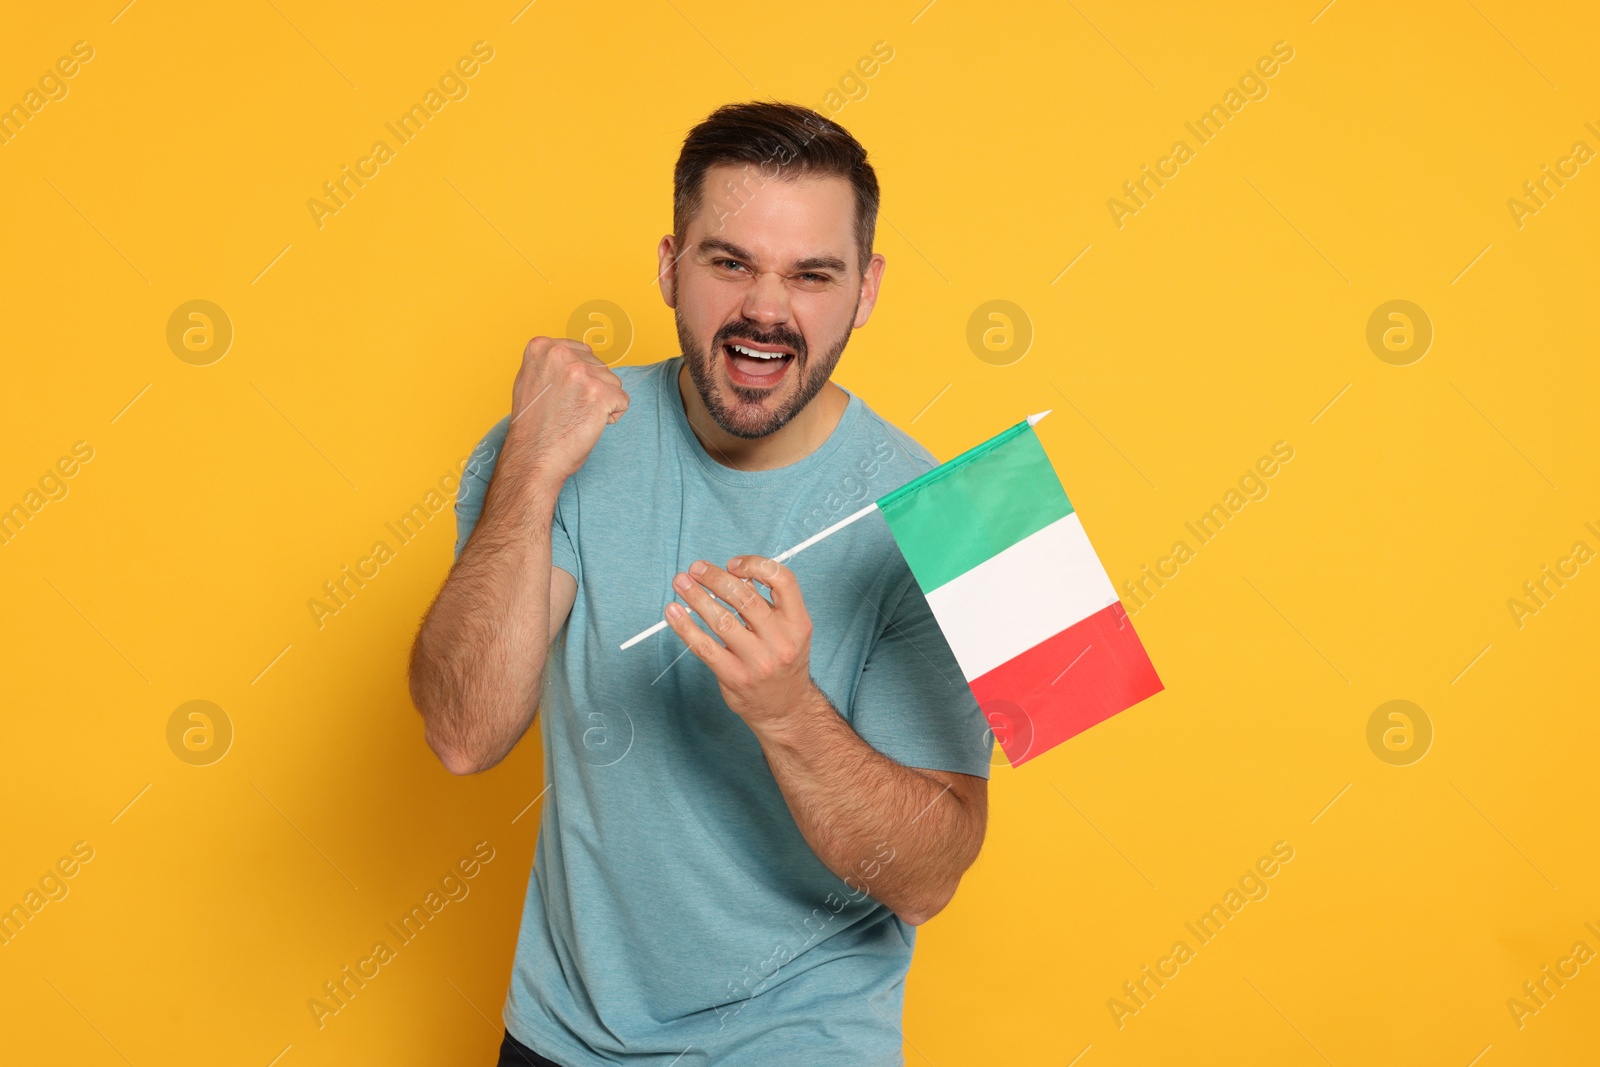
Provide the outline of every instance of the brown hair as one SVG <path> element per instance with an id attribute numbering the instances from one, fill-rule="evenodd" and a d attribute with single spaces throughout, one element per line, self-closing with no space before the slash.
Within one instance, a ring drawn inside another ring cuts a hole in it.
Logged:
<path id="1" fill-rule="evenodd" d="M 674 170 L 674 232 L 681 247 L 687 223 L 704 205 L 704 174 L 712 165 L 745 163 L 758 166 L 763 180 L 813 175 L 844 177 L 852 184 L 856 201 L 855 235 L 861 271 L 871 258 L 879 201 L 879 186 L 865 150 L 844 127 L 801 105 L 775 102 L 751 102 L 721 106 L 687 134 Z"/>

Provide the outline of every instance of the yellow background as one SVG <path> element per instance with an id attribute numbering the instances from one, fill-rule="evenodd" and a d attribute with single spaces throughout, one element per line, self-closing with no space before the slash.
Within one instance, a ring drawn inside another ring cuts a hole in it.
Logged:
<path id="1" fill-rule="evenodd" d="M 0 103 L 20 99 L 80 39 L 95 55 L 0 153 L 5 328 L 0 507 L 19 502 L 80 439 L 95 455 L 0 553 L 5 668 L 0 905 L 18 901 L 80 839 L 95 855 L 0 953 L 1 1057 L 15 1063 L 304 1065 L 492 1063 L 543 788 L 536 739 L 481 778 L 453 779 L 424 746 L 403 673 L 413 630 L 449 565 L 455 524 L 447 509 L 319 630 L 306 603 L 436 485 L 505 411 L 523 343 L 598 298 L 626 309 L 636 333 L 629 364 L 676 353 L 670 314 L 653 288 L 655 241 L 670 227 L 670 169 L 684 132 L 719 102 L 772 96 L 818 107 L 879 40 L 895 52 L 835 116 L 868 146 L 885 191 L 877 244 L 889 261 L 880 308 L 846 353 L 838 379 L 944 459 L 1037 409 L 1057 409 L 1039 430 L 1114 581 L 1139 577 L 1279 439 L 1295 456 L 1135 617 L 1167 691 L 1018 770 L 995 768 L 989 840 L 952 906 L 922 930 L 907 988 L 908 1064 L 1551 1064 L 1584 1062 L 1600 1039 L 1600 963 L 1591 962 L 1519 1030 L 1505 1002 L 1600 926 L 1593 668 L 1600 565 L 1591 561 L 1519 629 L 1506 603 L 1600 524 L 1594 433 L 1598 163 L 1590 163 L 1520 228 L 1506 203 L 1600 124 L 1593 8 L 1505 3 L 1149 5 L 910 3 L 766 7 L 695 0 L 441 4 L 361 11 L 295 0 L 218 5 L 110 2 L 19 8 L 0 42 Z M 319 1031 L 305 1003 L 481 840 L 497 850 L 471 888 Z M 306 205 L 479 39 L 495 49 L 469 86 L 320 230 Z M 1280 839 L 1296 851 L 1254 901 L 1120 1029 L 1107 1004 Z M 1295 56 L 1120 229 L 1106 202 L 1156 160 L 1278 40 Z M 1366 346 L 1368 316 L 1394 298 L 1423 307 L 1436 335 L 1421 361 L 1393 367 Z M 193 367 L 167 347 L 168 316 L 194 298 L 223 307 L 236 333 L 224 359 Z M 972 311 L 993 298 L 1022 307 L 1035 333 L 1028 353 L 1004 366 L 978 359 L 965 340 Z M 1422 707 L 1435 734 L 1421 761 L 1391 766 L 1367 747 L 1368 718 L 1392 698 Z M 196 698 L 221 706 L 235 734 L 221 761 L 192 767 L 167 746 L 168 718 Z"/>

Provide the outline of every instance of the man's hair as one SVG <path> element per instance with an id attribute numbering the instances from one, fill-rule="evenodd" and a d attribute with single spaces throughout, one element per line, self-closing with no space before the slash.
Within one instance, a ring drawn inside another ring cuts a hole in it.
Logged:
<path id="1" fill-rule="evenodd" d="M 722 105 L 687 134 L 674 170 L 674 231 L 679 243 L 679 256 L 688 221 L 704 206 L 704 178 L 709 167 L 721 164 L 749 164 L 758 167 L 762 181 L 809 176 L 833 176 L 847 179 L 853 187 L 856 202 L 855 235 L 860 268 L 863 272 L 871 257 L 879 200 L 879 187 L 865 150 L 846 129 L 812 110 L 798 105 L 772 101 Z M 741 191 L 741 195 L 760 195 L 756 192 Z"/>

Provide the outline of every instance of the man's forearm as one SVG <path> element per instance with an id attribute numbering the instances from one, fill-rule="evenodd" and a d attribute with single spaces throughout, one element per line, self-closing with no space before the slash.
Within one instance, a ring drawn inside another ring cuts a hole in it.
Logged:
<path id="1" fill-rule="evenodd" d="M 550 527 L 559 488 L 524 459 L 510 436 L 490 483 L 480 519 L 422 625 L 412 652 L 411 687 L 413 701 L 424 717 L 426 741 L 453 773 L 469 773 L 498 763 L 528 728 L 534 715 L 549 642 L 551 559 Z"/>
<path id="2" fill-rule="evenodd" d="M 919 924 L 943 908 L 981 846 L 986 812 L 971 809 L 946 784 L 884 756 L 864 742 L 813 685 L 811 696 L 783 727 L 756 732 L 769 765 L 807 842 L 825 864 L 854 888 L 863 887 L 907 922 Z"/>

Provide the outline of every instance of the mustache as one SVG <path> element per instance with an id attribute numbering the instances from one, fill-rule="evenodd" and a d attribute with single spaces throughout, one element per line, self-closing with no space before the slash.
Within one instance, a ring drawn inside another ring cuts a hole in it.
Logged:
<path id="1" fill-rule="evenodd" d="M 798 358 L 803 358 L 807 353 L 805 338 L 798 333 L 781 328 L 765 330 L 753 323 L 742 322 L 728 324 L 719 330 L 713 339 L 712 345 L 713 349 L 730 342 L 745 341 L 760 345 L 780 346 L 792 349 Z"/>

